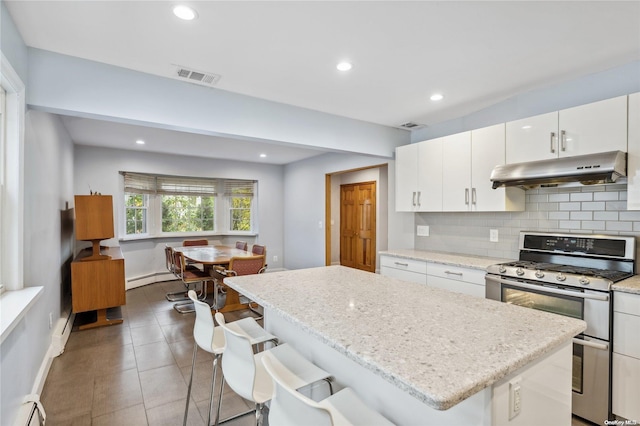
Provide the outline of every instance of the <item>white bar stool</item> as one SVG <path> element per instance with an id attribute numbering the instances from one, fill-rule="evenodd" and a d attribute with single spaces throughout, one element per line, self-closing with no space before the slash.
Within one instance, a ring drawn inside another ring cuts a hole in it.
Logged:
<path id="1" fill-rule="evenodd" d="M 224 352 L 225 344 L 224 333 L 220 327 L 215 327 L 211 307 L 206 303 L 199 300 L 197 293 L 193 290 L 189 290 L 188 295 L 193 302 L 196 314 L 196 319 L 194 325 L 193 335 L 195 340 L 192 361 L 191 373 L 188 386 L 188 390 L 183 425 L 186 426 L 194 372 L 198 347 L 214 355 L 210 400 L 207 425 L 211 425 L 211 415 L 216 377 L 219 361 Z M 270 342 L 277 344 L 277 338 L 265 330 L 252 318 L 248 317 L 240 320 L 229 323 L 227 326 L 237 333 L 247 337 L 251 345 L 253 345 Z"/>
<path id="2" fill-rule="evenodd" d="M 224 317 L 221 313 L 216 313 L 215 318 L 219 325 L 223 329 L 226 343 L 225 350 L 225 355 L 222 360 L 223 379 L 220 386 L 219 404 L 222 397 L 222 387 L 225 381 L 229 384 L 233 391 L 242 397 L 255 403 L 256 421 L 257 426 L 262 426 L 264 404 L 272 398 L 274 389 L 273 381 L 265 369 L 261 361 L 264 354 L 268 353 L 280 362 L 285 372 L 287 384 L 296 390 L 322 380 L 326 380 L 332 393 L 331 380 L 331 375 L 306 359 L 287 343 L 256 354 L 253 353 L 250 340 L 245 336 L 235 331 L 226 324 Z M 218 405 L 216 417 L 216 426 L 219 417 L 220 405 Z"/>
<path id="3" fill-rule="evenodd" d="M 349 388 L 345 388 L 319 402 L 314 401 L 299 392 L 289 384 L 289 373 L 279 360 L 267 351 L 261 359 L 265 369 L 275 383 L 274 395 L 271 401 L 268 419 L 270 424 L 280 426 L 298 426 L 303 424 L 307 426 L 327 426 L 348 425 L 379 426 L 394 425 L 389 420 L 370 408 Z"/>

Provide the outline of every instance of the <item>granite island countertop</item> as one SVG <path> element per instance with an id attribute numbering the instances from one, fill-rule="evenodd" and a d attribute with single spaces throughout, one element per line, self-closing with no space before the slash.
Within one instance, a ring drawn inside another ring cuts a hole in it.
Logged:
<path id="1" fill-rule="evenodd" d="M 411 249 L 394 249 L 379 252 L 380 255 L 388 255 L 407 259 L 420 260 L 436 263 L 482 270 L 486 270 L 487 267 L 494 264 L 510 262 L 514 259 L 505 259 L 488 257 L 454 253 Z"/>
<path id="2" fill-rule="evenodd" d="M 522 367 L 557 348 L 587 328 L 585 322 L 580 320 L 443 290 L 341 266 L 314 268 L 226 278 L 225 283 L 265 307 L 270 313 L 277 315 L 433 408 L 446 410 Z"/>

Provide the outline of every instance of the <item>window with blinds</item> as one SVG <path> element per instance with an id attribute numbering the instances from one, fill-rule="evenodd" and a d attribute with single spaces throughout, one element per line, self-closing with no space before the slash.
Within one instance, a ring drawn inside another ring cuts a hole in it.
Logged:
<path id="1" fill-rule="evenodd" d="M 159 175 L 126 172 L 120 172 L 123 176 L 125 200 L 125 235 L 145 234 L 150 235 L 213 233 L 254 233 L 254 194 L 257 181 L 249 180 L 205 178 Z"/>

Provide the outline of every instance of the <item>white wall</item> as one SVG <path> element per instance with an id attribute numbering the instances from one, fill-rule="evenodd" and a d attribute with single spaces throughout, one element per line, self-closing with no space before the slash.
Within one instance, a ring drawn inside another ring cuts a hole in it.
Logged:
<path id="1" fill-rule="evenodd" d="M 283 244 L 284 225 L 283 216 L 283 166 L 278 166 L 244 162 L 150 153 L 83 146 L 76 146 L 74 160 L 75 175 L 74 182 L 75 195 L 89 194 L 89 188 L 105 195 L 114 195 L 114 220 L 117 234 L 122 220 L 123 200 L 120 171 L 166 174 L 170 175 L 223 178 L 254 179 L 258 181 L 258 200 L 259 234 L 255 240 L 249 239 L 249 243 L 258 242 L 267 246 L 269 270 L 282 268 L 285 255 Z M 134 241 L 119 241 L 116 238 L 102 242 L 107 245 L 121 245 L 125 261 L 125 272 L 127 279 L 136 281 L 141 277 L 160 272 L 166 272 L 165 266 L 164 247 L 166 243 L 179 244 L 183 238 L 150 239 Z M 248 238 L 226 237 L 230 241 Z M 278 262 L 273 262 L 273 256 L 278 256 Z M 219 239 L 222 237 L 212 236 L 208 239 Z M 132 282 L 127 285 L 132 288 L 136 284 Z"/>
<path id="2" fill-rule="evenodd" d="M 24 286 L 44 286 L 43 294 L 1 346 L 2 357 L 1 370 L 1 411 L 0 424 L 11 425 L 24 396 L 31 393 L 41 366 L 48 363 L 47 354 L 53 330 L 49 328 L 49 313 L 53 315 L 54 325 L 69 307 L 65 302 L 69 283 L 68 261 L 72 255 L 72 236 L 63 230 L 61 223 L 65 218 L 67 203 L 73 199 L 72 177 L 73 173 L 73 145 L 60 120 L 54 115 L 33 111 L 29 111 L 26 118 L 25 138 L 24 251 Z"/>

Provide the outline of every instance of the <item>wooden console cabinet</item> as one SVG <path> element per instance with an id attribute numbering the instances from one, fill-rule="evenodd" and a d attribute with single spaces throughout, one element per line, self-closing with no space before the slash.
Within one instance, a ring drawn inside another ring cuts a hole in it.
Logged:
<path id="1" fill-rule="evenodd" d="M 72 294 L 72 304 L 73 312 L 76 313 L 96 310 L 98 318 L 96 322 L 81 326 L 80 329 L 84 329 L 123 323 L 121 319 L 107 319 L 107 308 L 126 305 L 124 259 L 119 247 L 101 248 L 101 253 L 111 257 L 101 260 L 82 261 L 82 259 L 92 256 L 92 249 L 85 249 L 81 251 L 71 264 Z"/>

